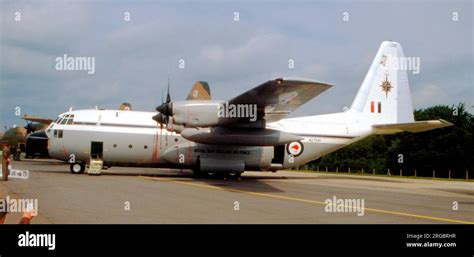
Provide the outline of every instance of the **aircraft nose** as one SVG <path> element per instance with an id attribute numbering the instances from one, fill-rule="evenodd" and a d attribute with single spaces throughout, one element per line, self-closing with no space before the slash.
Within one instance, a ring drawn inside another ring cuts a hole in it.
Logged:
<path id="1" fill-rule="evenodd" d="M 44 157 L 48 157 L 48 140 L 49 140 L 45 131 L 39 131 L 31 133 L 27 138 L 26 147 L 26 155 L 29 156 L 33 157 L 37 156 Z"/>

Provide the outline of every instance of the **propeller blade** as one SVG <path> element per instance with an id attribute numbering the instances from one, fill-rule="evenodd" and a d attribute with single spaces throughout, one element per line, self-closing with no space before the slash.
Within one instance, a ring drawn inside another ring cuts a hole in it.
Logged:
<path id="1" fill-rule="evenodd" d="M 167 93 L 166 103 L 170 103 L 171 101 L 170 93 L 170 89 L 169 76 L 168 78 Z"/>
<path id="2" fill-rule="evenodd" d="M 172 106 L 170 92 L 170 81 L 169 76 L 168 74 L 167 94 L 166 98 L 166 102 L 164 102 L 163 96 L 164 90 L 162 90 L 162 100 L 160 105 L 156 107 L 156 111 L 160 112 L 151 118 L 160 124 L 160 129 L 164 128 L 163 127 L 163 123 L 165 123 L 168 127 L 169 118 L 172 114 Z"/>

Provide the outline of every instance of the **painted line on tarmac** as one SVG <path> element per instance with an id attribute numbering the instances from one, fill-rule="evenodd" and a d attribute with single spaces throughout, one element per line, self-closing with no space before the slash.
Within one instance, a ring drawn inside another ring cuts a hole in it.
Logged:
<path id="1" fill-rule="evenodd" d="M 278 195 L 248 191 L 239 189 L 223 188 L 217 186 L 207 185 L 200 184 L 191 182 L 181 181 L 165 178 L 161 178 L 142 176 L 138 176 L 145 179 L 166 182 L 173 182 L 173 183 L 186 185 L 216 190 L 220 190 L 259 196 L 278 199 L 294 201 L 322 205 L 327 205 L 325 202 L 313 200 Z M 474 222 L 461 220 L 444 218 L 424 215 L 421 215 L 409 213 L 379 209 L 371 208 L 364 208 L 365 211 L 388 214 L 407 217 L 447 222 L 463 224 L 474 224 Z"/>

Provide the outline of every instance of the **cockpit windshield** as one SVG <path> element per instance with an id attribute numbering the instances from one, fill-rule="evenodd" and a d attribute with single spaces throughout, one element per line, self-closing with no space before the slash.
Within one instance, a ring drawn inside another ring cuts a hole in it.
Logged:
<path id="1" fill-rule="evenodd" d="M 54 123 L 64 125 L 70 125 L 74 124 L 74 115 L 72 114 L 68 114 L 61 117 L 60 115 L 54 122 Z"/>

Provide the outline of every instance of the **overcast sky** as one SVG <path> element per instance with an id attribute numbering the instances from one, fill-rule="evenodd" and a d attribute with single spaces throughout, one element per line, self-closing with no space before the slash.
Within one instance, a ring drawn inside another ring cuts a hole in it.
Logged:
<path id="1" fill-rule="evenodd" d="M 440 104 L 454 104 L 464 102 L 472 114 L 474 102 L 473 75 L 474 71 L 473 14 L 473 1 L 391 1 L 380 3 L 373 1 L 228 1 L 74 1 L 0 1 L 1 8 L 0 75 L 0 126 L 25 125 L 23 121 L 15 116 L 15 107 L 21 107 L 21 112 L 51 118 L 69 109 L 92 108 L 117 108 L 121 102 L 130 102 L 135 110 L 152 111 L 161 101 L 162 93 L 166 88 L 168 73 L 171 79 L 171 94 L 173 99 L 184 99 L 196 80 L 209 81 L 213 98 L 226 100 L 268 80 L 280 77 L 304 77 L 336 85 L 296 111 L 292 116 L 310 115 L 342 111 L 344 107 L 350 105 L 381 42 L 387 40 L 400 41 L 406 56 L 421 57 L 421 72 L 417 75 L 409 74 L 414 109 Z M 85 71 L 59 71 L 55 69 L 55 58 L 62 55 L 95 57 L 95 74 L 90 75 Z M 185 60 L 185 69 L 178 69 L 179 59 Z M 294 69 L 288 69 L 288 59 L 294 59 Z M 124 21 L 125 12 L 130 12 L 130 21 Z M 343 21 L 344 12 L 348 13 L 350 21 Z M 458 12 L 458 21 L 453 21 L 453 12 Z M 239 21 L 234 21 L 235 12 L 239 12 Z"/>

